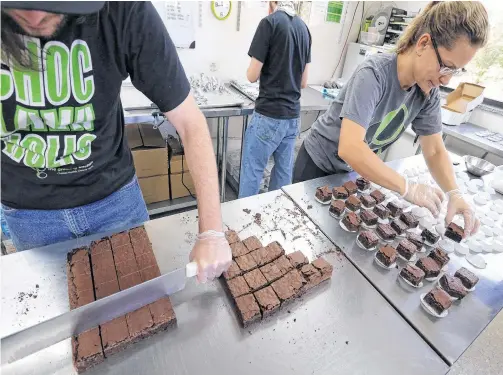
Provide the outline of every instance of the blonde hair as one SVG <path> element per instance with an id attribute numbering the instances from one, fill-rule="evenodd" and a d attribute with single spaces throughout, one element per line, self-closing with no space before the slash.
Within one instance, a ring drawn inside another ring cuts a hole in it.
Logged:
<path id="1" fill-rule="evenodd" d="M 452 49 L 458 37 L 466 37 L 471 45 L 482 47 L 487 43 L 489 32 L 489 24 L 487 11 L 481 3 L 476 1 L 435 1 L 429 3 L 411 23 L 406 29 L 397 44 L 397 52 L 402 53 L 407 51 L 416 44 L 420 37 L 428 32 L 438 45 L 448 49 Z"/>

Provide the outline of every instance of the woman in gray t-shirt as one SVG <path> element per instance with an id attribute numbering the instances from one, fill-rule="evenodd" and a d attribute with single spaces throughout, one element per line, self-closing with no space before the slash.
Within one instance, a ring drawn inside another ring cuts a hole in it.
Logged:
<path id="1" fill-rule="evenodd" d="M 450 223 L 457 213 L 464 216 L 465 237 L 477 232 L 479 224 L 471 207 L 459 191 L 451 162 L 441 136 L 442 128 L 438 87 L 447 84 L 453 75 L 461 73 L 464 67 L 487 41 L 489 31 L 488 16 L 483 4 L 476 2 L 431 2 L 411 23 L 399 41 L 396 53 L 374 55 L 365 60 L 358 68 L 327 111 L 313 124 L 312 129 L 301 148 L 295 164 L 294 183 L 339 172 L 354 170 L 375 183 L 401 194 L 403 198 L 412 203 L 429 209 L 436 217 L 439 213 L 444 196 L 441 190 L 430 186 L 411 182 L 385 164 L 377 155 L 394 143 L 410 124 L 419 138 L 425 160 L 434 179 L 449 198 L 445 222 Z"/>

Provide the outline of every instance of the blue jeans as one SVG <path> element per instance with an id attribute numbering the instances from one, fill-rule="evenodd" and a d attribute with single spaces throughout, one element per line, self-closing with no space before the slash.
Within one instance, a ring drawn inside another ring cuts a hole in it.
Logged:
<path id="1" fill-rule="evenodd" d="M 300 122 L 300 118 L 290 119 L 276 119 L 254 112 L 245 135 L 243 157 L 241 165 L 239 198 L 250 196 L 258 194 L 266 165 L 271 155 L 274 157 L 274 166 L 271 172 L 271 176 L 269 186 L 269 191 L 277 190 L 285 185 L 291 184 L 293 169 L 295 140 L 299 133 Z"/>
<path id="2" fill-rule="evenodd" d="M 132 180 L 117 191 L 103 199 L 83 206 L 68 209 L 50 210 L 15 209 L 2 205 L 3 213 L 8 226 L 13 243 L 17 251 L 27 250 L 97 233 L 116 230 L 120 230 L 139 225 L 149 220 L 148 214 L 136 175 Z"/>

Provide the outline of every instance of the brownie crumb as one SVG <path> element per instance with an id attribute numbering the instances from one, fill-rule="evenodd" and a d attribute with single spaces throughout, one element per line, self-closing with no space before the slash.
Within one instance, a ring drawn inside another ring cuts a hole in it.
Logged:
<path id="1" fill-rule="evenodd" d="M 247 213 L 245 214 L 250 214 L 251 212 L 251 210 L 249 209 L 245 209 L 247 208 L 243 209 L 243 212 Z"/>

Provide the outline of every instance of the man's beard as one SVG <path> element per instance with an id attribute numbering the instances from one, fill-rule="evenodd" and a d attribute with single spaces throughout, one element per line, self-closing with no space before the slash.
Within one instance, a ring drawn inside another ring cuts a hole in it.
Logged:
<path id="1" fill-rule="evenodd" d="M 35 33 L 30 33 L 30 36 L 36 37 L 44 39 L 49 39 L 53 38 L 59 34 L 60 32 L 68 22 L 68 18 L 69 19 L 67 15 L 63 15 L 63 16 L 59 23 L 55 29 L 53 33 L 48 36 L 46 35 L 38 35 Z"/>

